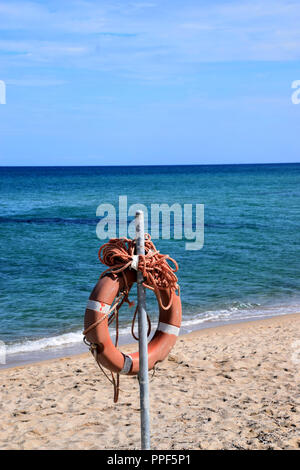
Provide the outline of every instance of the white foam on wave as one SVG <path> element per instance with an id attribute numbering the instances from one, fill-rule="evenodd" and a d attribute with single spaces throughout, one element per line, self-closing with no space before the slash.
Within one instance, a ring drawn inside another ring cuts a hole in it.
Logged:
<path id="1" fill-rule="evenodd" d="M 182 328 L 186 328 L 190 327 L 189 331 L 196 329 L 198 325 L 205 323 L 209 324 L 212 323 L 221 323 L 245 321 L 246 320 L 265 318 L 282 315 L 300 312 L 300 305 L 278 306 L 263 307 L 258 304 L 247 304 L 245 303 L 232 306 L 227 309 L 222 309 L 215 311 L 208 311 L 191 317 L 182 322 Z"/>
<path id="2" fill-rule="evenodd" d="M 222 323 L 233 322 L 270 317 L 274 316 L 300 312 L 300 306 L 296 305 L 271 307 L 262 307 L 257 304 L 238 304 L 232 306 L 227 309 L 222 309 L 214 311 L 208 311 L 196 314 L 188 318 L 183 319 L 182 324 L 182 328 L 187 332 L 195 330 L 204 324 L 211 325 L 214 323 Z M 81 330 L 51 337 L 47 337 L 15 343 L 7 346 L 6 354 L 28 353 L 43 350 L 55 349 L 75 345 L 82 342 L 83 338 Z M 131 326 L 120 327 L 119 336 L 129 336 L 131 332 Z M 111 337 L 114 338 L 115 334 L 112 328 Z"/>
<path id="3" fill-rule="evenodd" d="M 49 349 L 64 347 L 69 346 L 83 342 L 82 330 L 74 332 L 66 333 L 61 335 L 32 340 L 28 340 L 21 342 L 15 343 L 8 346 L 7 345 L 6 354 L 11 355 L 9 354 L 25 353 Z M 124 328 L 120 329 L 119 335 L 125 335 L 130 333 L 131 329 L 129 326 Z M 114 337 L 114 332 L 112 332 L 111 336 Z"/>
<path id="4" fill-rule="evenodd" d="M 15 343 L 7 347 L 7 354 L 13 354 L 23 352 L 31 352 L 50 348 L 70 345 L 82 341 L 82 332 L 72 332 L 56 336 L 43 338 L 34 340 L 27 340 L 23 342 Z"/>

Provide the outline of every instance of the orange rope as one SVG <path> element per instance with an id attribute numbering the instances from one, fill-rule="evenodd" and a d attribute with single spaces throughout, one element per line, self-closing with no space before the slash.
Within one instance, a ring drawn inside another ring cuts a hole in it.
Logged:
<path id="1" fill-rule="evenodd" d="M 139 255 L 138 264 L 138 270 L 142 272 L 144 279 L 144 287 L 153 290 L 157 296 L 160 307 L 165 310 L 169 309 L 172 303 L 172 297 L 170 294 L 170 300 L 168 305 L 163 305 L 161 295 L 161 291 L 169 290 L 170 293 L 179 289 L 177 276 L 175 274 L 179 268 L 176 261 L 167 255 L 160 254 L 153 243 L 149 234 L 145 234 L 145 255 Z M 107 270 L 102 273 L 101 278 L 108 272 L 115 274 L 123 273 L 124 280 L 126 278 L 123 272 L 130 267 L 135 253 L 135 240 L 124 238 L 119 239 L 112 239 L 107 243 L 100 247 L 98 255 L 101 262 L 109 267 Z M 169 265 L 168 261 L 174 264 L 174 269 Z"/>

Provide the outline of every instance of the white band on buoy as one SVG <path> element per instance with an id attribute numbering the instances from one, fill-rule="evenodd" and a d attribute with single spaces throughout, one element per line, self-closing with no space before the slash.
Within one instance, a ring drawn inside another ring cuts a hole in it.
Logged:
<path id="1" fill-rule="evenodd" d="M 125 375 L 129 373 L 132 365 L 132 358 L 128 355 L 123 354 L 125 359 L 123 367 L 121 371 L 120 370 L 120 374 L 124 374 Z"/>
<path id="2" fill-rule="evenodd" d="M 132 255 L 132 260 L 131 265 L 130 267 L 136 270 L 138 270 L 138 267 L 139 255 Z"/>
<path id="3" fill-rule="evenodd" d="M 87 306 L 86 308 L 90 310 L 93 310 L 97 312 L 106 314 L 109 313 L 110 307 L 110 305 L 106 304 L 107 303 L 92 300 L 88 300 Z"/>
<path id="4" fill-rule="evenodd" d="M 170 334 L 177 336 L 179 335 L 180 328 L 177 327 L 173 325 L 168 324 L 161 322 L 159 322 L 157 330 L 165 333 Z"/>

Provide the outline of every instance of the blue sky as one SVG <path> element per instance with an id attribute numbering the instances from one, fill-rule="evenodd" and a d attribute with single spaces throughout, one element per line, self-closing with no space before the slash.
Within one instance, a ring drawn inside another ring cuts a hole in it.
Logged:
<path id="1" fill-rule="evenodd" d="M 18 2 L 0 0 L 0 79 L 6 82 L 6 105 L 0 105 L 0 165 L 17 165 L 189 164 L 273 162 L 299 162 L 300 105 L 291 104 L 292 82 L 300 79 L 300 1 L 277 0 L 247 1 L 170 0 L 148 1 L 80 1 L 70 0 Z"/>

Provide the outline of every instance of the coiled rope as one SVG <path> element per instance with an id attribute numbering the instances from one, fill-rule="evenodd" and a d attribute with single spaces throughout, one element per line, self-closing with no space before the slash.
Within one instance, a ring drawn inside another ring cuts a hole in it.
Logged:
<path id="1" fill-rule="evenodd" d="M 178 263 L 168 255 L 161 254 L 156 248 L 149 234 L 145 234 L 145 255 L 139 255 L 137 269 L 142 272 L 144 278 L 143 287 L 153 290 L 157 297 L 160 307 L 165 310 L 169 309 L 172 303 L 172 296 L 170 295 L 169 305 L 163 305 L 161 295 L 161 291 L 169 291 L 169 295 L 173 289 L 173 291 L 179 290 L 178 280 L 175 274 L 178 270 Z M 98 253 L 99 259 L 102 263 L 109 267 L 107 270 L 102 273 L 101 277 L 110 272 L 114 274 L 123 273 L 126 269 L 130 268 L 134 260 L 136 240 L 125 238 L 119 239 L 112 239 L 107 243 L 101 246 Z M 174 264 L 174 269 L 169 265 L 168 261 Z"/>

